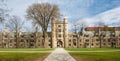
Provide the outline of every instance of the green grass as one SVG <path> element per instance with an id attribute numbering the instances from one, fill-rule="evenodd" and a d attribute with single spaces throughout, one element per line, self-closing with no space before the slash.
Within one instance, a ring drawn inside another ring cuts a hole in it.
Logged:
<path id="1" fill-rule="evenodd" d="M 0 51 L 51 51 L 55 49 L 52 48 L 0 48 Z"/>
<path id="2" fill-rule="evenodd" d="M 42 60 L 43 57 L 44 56 L 48 53 L 0 53 L 0 61 L 33 61 L 37 58 L 41 57 Z"/>
<path id="3" fill-rule="evenodd" d="M 120 61 L 120 52 L 91 52 L 93 53 L 87 52 L 71 52 L 73 53 L 69 53 L 74 57 L 75 57 L 77 61 Z"/>
<path id="4" fill-rule="evenodd" d="M 53 48 L 0 48 L 0 50 L 1 52 L 0 52 L 0 61 L 34 61 L 36 58 L 43 59 L 46 55 L 49 54 L 49 52 L 45 52 L 45 51 L 51 51 L 54 50 Z M 26 52 L 18 52 L 18 51 L 26 51 Z M 14 52 L 11 52 L 11 51 L 14 51 Z M 35 51 L 35 52 L 32 52 L 32 51 Z M 42 51 L 42 52 L 39 52 L 39 51 Z M 5 51 L 7 51 L 6 53 Z M 44 52 L 44 53 L 43 53 Z"/>
<path id="5" fill-rule="evenodd" d="M 120 50 L 120 48 L 65 48 L 66 50 L 71 51 L 103 51 L 116 50 Z"/>
<path id="6" fill-rule="evenodd" d="M 112 52 L 114 50 L 120 50 L 120 48 L 64 48 L 69 51 L 74 51 L 69 53 L 78 61 L 120 61 L 120 51 L 116 52 L 118 51 L 114 52 L 116 51 Z M 95 52 L 97 51 L 112 51 L 110 52 Z M 84 51 L 82 52 L 76 52 L 78 51 Z M 94 52 L 89 52 L 91 51 L 96 51 Z M 83 52 L 86 51 L 88 52 Z"/>

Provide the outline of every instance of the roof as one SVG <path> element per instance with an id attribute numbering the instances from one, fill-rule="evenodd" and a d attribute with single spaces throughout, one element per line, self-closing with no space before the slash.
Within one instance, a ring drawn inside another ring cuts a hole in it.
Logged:
<path id="1" fill-rule="evenodd" d="M 104 26 L 106 27 L 88 27 L 84 30 L 89 31 L 99 31 L 97 30 L 106 31 L 111 31 L 115 30 L 116 31 L 120 31 L 120 27 L 108 27 Z"/>

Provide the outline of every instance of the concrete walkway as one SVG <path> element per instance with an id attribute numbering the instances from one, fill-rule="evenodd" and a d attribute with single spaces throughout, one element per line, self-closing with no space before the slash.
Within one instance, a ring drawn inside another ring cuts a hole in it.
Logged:
<path id="1" fill-rule="evenodd" d="M 69 55 L 69 53 L 62 48 L 58 48 L 55 50 L 44 60 L 42 61 L 77 61 Z"/>

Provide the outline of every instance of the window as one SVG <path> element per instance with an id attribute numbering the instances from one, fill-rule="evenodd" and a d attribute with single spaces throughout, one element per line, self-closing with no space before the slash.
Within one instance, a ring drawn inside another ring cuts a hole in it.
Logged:
<path id="1" fill-rule="evenodd" d="M 89 37 L 89 35 L 85 35 L 85 37 Z"/>
<path id="2" fill-rule="evenodd" d="M 80 42 L 82 41 L 80 40 L 79 40 Z"/>
<path id="3" fill-rule="evenodd" d="M 89 46 L 89 43 L 86 43 L 87 46 Z"/>
<path id="4" fill-rule="evenodd" d="M 89 40 L 87 39 L 84 41 L 89 42 Z"/>
<path id="5" fill-rule="evenodd" d="M 110 39 L 108 39 L 108 42 L 110 42 Z"/>
<path id="6" fill-rule="evenodd" d="M 82 44 L 79 45 L 82 46 Z"/>
<path id="7" fill-rule="evenodd" d="M 103 37 L 107 36 L 105 35 L 104 33 Z"/>
<path id="8" fill-rule="evenodd" d="M 100 44 L 96 43 L 97 46 Z"/>
<path id="9" fill-rule="evenodd" d="M 106 45 L 106 43 L 103 43 L 103 45 Z"/>
<path id="10" fill-rule="evenodd" d="M 32 38 L 35 36 L 31 35 Z"/>
<path id="11" fill-rule="evenodd" d="M 91 45 L 93 46 L 95 44 L 92 43 Z"/>
<path id="12" fill-rule="evenodd" d="M 48 41 L 51 42 L 51 40 Z"/>
<path id="13" fill-rule="evenodd" d="M 120 37 L 120 34 L 119 35 Z"/>
<path id="14" fill-rule="evenodd" d="M 58 27 L 61 27 L 61 25 L 58 25 Z"/>
<path id="15" fill-rule="evenodd" d="M 113 43 L 113 45 L 116 45 L 116 43 Z"/>
<path id="16" fill-rule="evenodd" d="M 22 39 L 24 36 L 25 35 L 21 35 Z"/>
<path id="17" fill-rule="evenodd" d="M 7 38 L 7 35 L 5 35 L 5 38 Z"/>
<path id="18" fill-rule="evenodd" d="M 73 35 L 73 37 L 77 37 L 77 35 Z"/>
<path id="19" fill-rule="evenodd" d="M 51 46 L 51 44 L 48 45 Z"/>
<path id="20" fill-rule="evenodd" d="M 99 39 L 96 39 L 96 41 L 99 41 Z"/>
<path id="21" fill-rule="evenodd" d="M 95 36 L 98 37 L 98 35 Z"/>
<path id="22" fill-rule="evenodd" d="M 14 37 L 17 37 L 17 35 L 14 35 Z"/>
<path id="23" fill-rule="evenodd" d="M 59 34 L 58 37 L 61 37 L 61 34 Z"/>
<path id="24" fill-rule="evenodd" d="M 34 42 L 34 40 L 29 40 L 32 42 Z"/>
<path id="25" fill-rule="evenodd" d="M 111 35 L 114 37 L 115 37 L 115 35 Z"/>
<path id="26" fill-rule="evenodd" d="M 105 40 L 107 39 L 103 39 L 103 42 L 107 41 Z"/>
<path id="27" fill-rule="evenodd" d="M 73 39 L 73 43 L 76 47 L 76 39 Z"/>
<path id="28" fill-rule="evenodd" d="M 37 41 L 40 42 L 40 40 Z"/>
<path id="29" fill-rule="evenodd" d="M 71 44 L 68 45 L 71 46 Z"/>
<path id="30" fill-rule="evenodd" d="M 61 32 L 61 29 L 58 29 L 58 32 Z"/>
<path id="31" fill-rule="evenodd" d="M 10 40 L 10 43 L 12 43 L 12 40 Z"/>
<path id="32" fill-rule="evenodd" d="M 24 42 L 23 38 L 21 41 L 22 42 Z"/>
<path id="33" fill-rule="evenodd" d="M 37 45 L 40 46 L 40 44 Z"/>
<path id="34" fill-rule="evenodd" d="M 9 45 L 12 46 L 12 44 Z"/>
<path id="35" fill-rule="evenodd" d="M 111 41 L 115 42 L 117 40 L 114 39 Z"/>
<path id="36" fill-rule="evenodd" d="M 71 42 L 71 40 L 68 41 Z"/>
<path id="37" fill-rule="evenodd" d="M 16 44 L 13 45 L 16 46 Z"/>

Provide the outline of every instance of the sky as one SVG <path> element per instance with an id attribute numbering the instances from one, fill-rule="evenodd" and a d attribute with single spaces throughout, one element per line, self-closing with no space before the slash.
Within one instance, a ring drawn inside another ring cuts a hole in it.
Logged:
<path id="1" fill-rule="evenodd" d="M 10 14 L 12 15 L 16 15 L 20 17 L 21 18 L 23 19 L 21 20 L 28 20 L 25 17 L 26 13 L 26 9 L 31 5 L 34 3 L 42 3 L 47 2 L 49 3 L 58 5 L 60 9 L 60 11 L 63 16 L 63 17 L 67 17 L 68 19 L 69 24 L 68 25 L 69 29 L 72 29 L 69 27 L 73 26 L 71 24 L 74 22 L 79 22 L 84 21 L 86 22 L 88 26 L 95 26 L 97 21 L 102 21 L 106 23 L 107 25 L 112 26 L 117 26 L 120 24 L 118 23 L 120 20 L 120 0 L 6 0 L 6 3 L 9 9 L 11 9 Z M 26 21 L 25 25 L 27 28 L 29 24 L 29 28 L 32 28 L 31 23 L 30 21 Z"/>

